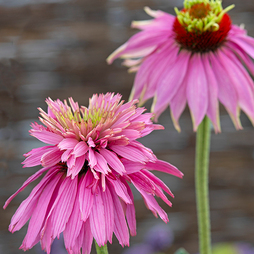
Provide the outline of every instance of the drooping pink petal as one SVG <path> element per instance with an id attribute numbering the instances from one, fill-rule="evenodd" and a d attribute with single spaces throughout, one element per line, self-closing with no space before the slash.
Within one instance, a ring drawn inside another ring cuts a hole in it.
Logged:
<path id="1" fill-rule="evenodd" d="M 132 201 L 130 197 L 127 192 L 126 186 L 117 178 L 114 180 L 109 177 L 107 177 L 107 180 L 111 183 L 114 188 L 115 193 L 122 199 L 125 203 L 130 204 L 132 203 Z"/>
<path id="2" fill-rule="evenodd" d="M 208 86 L 208 100 L 207 115 L 210 119 L 215 127 L 215 131 L 216 133 L 220 132 L 219 112 L 218 92 L 218 86 L 216 78 L 212 69 L 208 54 L 203 54 L 202 57 L 207 82 Z"/>
<path id="3" fill-rule="evenodd" d="M 47 212 L 52 195 L 55 190 L 58 183 L 62 176 L 61 174 L 57 174 L 50 178 L 51 179 L 47 185 L 46 185 L 39 198 L 36 207 L 33 212 L 30 220 L 26 236 L 21 246 L 22 249 L 31 249 L 40 239 L 40 235 L 41 231 Z"/>
<path id="4" fill-rule="evenodd" d="M 63 140 L 63 137 L 59 135 L 49 131 L 45 130 L 33 130 L 32 128 L 31 133 L 31 135 L 35 137 L 41 141 L 48 144 L 55 145 L 56 145 Z"/>
<path id="5" fill-rule="evenodd" d="M 200 124 L 204 117 L 207 111 L 208 103 L 208 84 L 206 79 L 204 67 L 201 59 L 201 55 L 198 53 L 194 54 L 193 54 L 191 58 L 188 66 L 188 70 L 186 78 L 187 88 L 186 87 L 186 92 L 188 103 L 191 113 L 194 127 L 194 131 L 196 131 L 199 124 Z"/>
<path id="6" fill-rule="evenodd" d="M 167 162 L 160 160 L 155 161 L 157 162 L 149 162 L 145 164 L 145 167 L 146 169 L 158 171 L 170 174 L 181 178 L 183 177 L 183 173 L 180 171 L 174 166 Z"/>
<path id="7" fill-rule="evenodd" d="M 130 231 L 130 234 L 133 236 L 137 235 L 136 234 L 136 220 L 135 213 L 134 198 L 131 190 L 128 184 L 126 181 L 122 181 L 125 186 L 126 186 L 127 190 L 128 193 L 132 201 L 132 203 L 131 204 L 127 204 L 126 209 L 126 217 Z"/>
<path id="8" fill-rule="evenodd" d="M 105 245 L 107 240 L 105 222 L 105 215 L 104 206 L 101 194 L 101 192 L 100 188 L 97 188 L 97 192 L 94 196 L 94 204 L 91 210 L 91 215 L 90 213 L 89 219 L 90 223 L 91 231 L 98 245 L 101 246 Z"/>
<path id="9" fill-rule="evenodd" d="M 106 191 L 101 191 L 101 195 L 102 201 L 104 205 L 105 223 L 105 228 L 106 240 L 110 242 L 112 245 L 112 239 L 114 227 L 114 219 L 113 202 L 112 197 L 107 184 L 105 190 Z"/>
<path id="10" fill-rule="evenodd" d="M 81 215 L 81 219 L 84 221 L 86 221 L 90 214 L 92 207 L 94 203 L 94 196 L 90 187 L 90 184 L 91 186 L 93 180 L 93 176 L 91 172 L 88 171 L 85 176 L 81 180 L 80 186 L 79 200 Z"/>
<path id="11" fill-rule="evenodd" d="M 212 68 L 213 68 L 216 78 L 218 85 L 218 97 L 220 101 L 225 107 L 229 112 L 235 124 L 238 129 L 241 128 L 241 127 L 238 116 L 237 108 L 238 96 L 236 91 L 234 87 L 232 87 L 232 83 L 229 76 L 228 77 L 227 72 L 225 68 L 222 64 L 218 59 L 218 55 L 215 56 L 211 54 L 209 56 Z"/>
<path id="12" fill-rule="evenodd" d="M 82 156 L 86 154 L 89 148 L 86 143 L 87 142 L 81 141 L 79 142 L 78 142 L 76 146 L 74 148 L 73 152 L 72 152 L 75 156 L 76 157 Z"/>
<path id="13" fill-rule="evenodd" d="M 175 57 L 176 59 L 173 64 L 167 66 L 167 70 L 161 77 L 158 81 L 158 88 L 156 92 L 156 101 L 154 106 L 153 111 L 156 115 L 156 120 L 158 117 L 165 109 L 169 104 L 171 100 L 176 94 L 184 79 L 187 71 L 191 54 L 190 52 L 184 50 L 182 51 L 181 51 L 177 57 L 175 56 L 171 57 L 174 59 Z M 177 51 L 174 53 L 178 53 Z"/>
<path id="14" fill-rule="evenodd" d="M 32 182 L 41 176 L 45 171 L 49 170 L 49 168 L 42 168 L 33 175 L 29 177 L 17 191 L 6 201 L 3 207 L 5 210 L 6 208 L 15 196 L 22 191 Z"/>
<path id="15" fill-rule="evenodd" d="M 28 153 L 24 155 L 24 156 L 28 157 L 21 163 L 25 165 L 22 167 L 31 167 L 35 166 L 40 165 L 41 161 L 41 158 L 44 153 L 48 151 L 46 150 L 49 148 L 51 148 L 51 146 L 44 146 L 46 147 L 42 147 L 33 149 Z"/>
<path id="16" fill-rule="evenodd" d="M 80 142 L 76 139 L 70 138 L 66 138 L 62 140 L 58 145 L 58 147 L 61 149 L 59 150 L 74 149 L 74 147 Z"/>
<path id="17" fill-rule="evenodd" d="M 119 242 L 122 246 L 127 245 L 129 246 L 129 233 L 127 225 L 121 203 L 120 202 L 118 197 L 115 192 L 109 184 L 109 188 L 112 196 L 114 209 L 113 207 L 114 213 L 114 232 Z"/>
<path id="18" fill-rule="evenodd" d="M 126 172 L 124 166 L 115 153 L 107 149 L 101 149 L 99 152 L 105 159 L 110 166 L 111 167 L 118 173 L 121 175 Z"/>
<path id="19" fill-rule="evenodd" d="M 55 147 L 49 148 L 47 152 L 43 154 L 43 156 L 41 158 L 41 163 L 43 167 L 50 167 L 55 165 L 60 162 L 62 154 L 62 153 L 57 146 Z"/>
<path id="20" fill-rule="evenodd" d="M 65 230 L 63 234 L 66 248 L 69 252 L 74 248 L 74 244 L 80 233 L 80 231 L 84 222 L 81 219 L 81 214 L 79 200 L 80 195 L 81 191 L 80 186 L 81 181 L 78 186 L 78 192 L 76 198 L 75 196 L 75 200 L 72 212 L 66 226 Z"/>
<path id="21" fill-rule="evenodd" d="M 57 237 L 59 238 L 61 232 L 63 232 L 65 228 L 73 209 L 73 207 L 77 191 L 77 178 L 74 178 L 73 181 L 70 177 L 66 177 L 60 186 L 59 191 L 57 197 L 53 205 L 52 206 L 45 223 L 46 227 L 49 216 L 54 226 L 52 233 L 53 238 Z"/>

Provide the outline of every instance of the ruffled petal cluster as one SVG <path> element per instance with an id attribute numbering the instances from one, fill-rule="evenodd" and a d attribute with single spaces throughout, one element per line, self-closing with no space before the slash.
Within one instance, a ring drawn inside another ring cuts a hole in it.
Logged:
<path id="1" fill-rule="evenodd" d="M 136 222 L 133 195 L 128 183 L 132 183 L 141 194 L 147 207 L 155 216 L 159 215 L 163 221 L 168 222 L 167 213 L 156 203 L 155 196 L 159 197 L 171 207 L 170 203 L 163 191 L 173 196 L 170 190 L 161 180 L 150 172 L 154 170 L 161 171 L 179 177 L 183 175 L 178 169 L 166 162 L 157 159 L 151 150 L 135 140 L 144 136 L 157 129 L 162 129 L 162 126 L 153 124 L 150 119 L 152 115 L 148 113 L 143 114 L 145 109 L 136 107 L 137 100 L 124 103 L 119 95 L 108 93 L 93 96 L 90 100 L 89 107 L 80 106 L 70 98 L 69 104 L 65 101 L 47 99 L 48 109 L 47 113 L 40 109 L 40 120 L 44 125 L 33 123 L 30 134 L 48 145 L 33 149 L 25 155 L 24 167 L 43 166 L 40 170 L 26 180 L 20 189 L 5 202 L 5 209 L 11 200 L 29 184 L 45 173 L 42 179 L 32 191 L 28 198 L 23 201 L 12 218 L 9 229 L 12 233 L 18 230 L 30 219 L 26 236 L 21 246 L 22 250 L 28 250 L 40 241 L 42 247 L 48 254 L 53 240 L 63 232 L 65 245 L 68 252 L 74 254 L 83 253 L 90 253 L 93 237 L 100 247 L 108 242 L 112 242 L 113 232 L 121 245 L 129 245 L 129 234 L 136 235 Z"/>
<path id="2" fill-rule="evenodd" d="M 107 62 L 111 63 L 118 57 L 126 59 L 123 64 L 130 68 L 130 72 L 137 71 L 131 96 L 135 99 L 140 98 L 141 104 L 154 96 L 152 108 L 156 120 L 165 109 L 170 106 L 172 119 L 176 128 L 180 132 L 179 119 L 187 104 L 190 110 L 195 132 L 206 114 L 213 123 L 215 132 L 220 132 L 219 109 L 219 102 L 224 106 L 231 117 L 236 128 L 241 130 L 241 124 L 239 118 L 240 110 L 244 111 L 252 123 L 254 123 L 254 84 L 250 74 L 254 76 L 254 39 L 248 36 L 243 28 L 231 24 L 228 14 L 215 8 L 215 13 L 210 14 L 219 22 L 209 22 L 210 16 L 206 21 L 190 15 L 205 15 L 210 5 L 221 1 L 191 1 L 185 0 L 193 9 L 185 20 L 181 17 L 187 13 L 187 9 L 182 10 L 177 17 L 171 15 L 161 11 L 154 11 L 146 7 L 145 11 L 155 19 L 145 21 L 133 22 L 131 27 L 143 30 L 131 37 L 131 38 L 108 57 Z M 209 28 L 214 28 L 210 32 Z M 193 6 L 194 2 L 198 3 Z"/>

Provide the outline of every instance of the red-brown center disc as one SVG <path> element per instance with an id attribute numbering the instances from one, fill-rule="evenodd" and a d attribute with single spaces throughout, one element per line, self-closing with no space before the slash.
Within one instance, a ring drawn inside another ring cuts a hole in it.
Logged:
<path id="1" fill-rule="evenodd" d="M 199 19 L 204 18 L 208 15 L 208 13 L 210 10 L 211 9 L 209 4 L 199 3 L 194 5 L 190 8 L 189 13 L 191 17 Z"/>
<path id="2" fill-rule="evenodd" d="M 219 28 L 217 31 L 211 32 L 213 31 L 195 32 L 189 32 L 185 29 L 186 28 L 179 23 L 177 16 L 175 19 L 173 26 L 173 30 L 175 33 L 175 39 L 178 44 L 180 44 L 181 47 L 194 52 L 204 52 L 213 51 L 215 50 L 222 45 L 226 38 L 229 31 L 230 31 L 231 27 L 231 20 L 228 14 L 224 14 L 223 18 L 222 19 L 219 24 Z"/>

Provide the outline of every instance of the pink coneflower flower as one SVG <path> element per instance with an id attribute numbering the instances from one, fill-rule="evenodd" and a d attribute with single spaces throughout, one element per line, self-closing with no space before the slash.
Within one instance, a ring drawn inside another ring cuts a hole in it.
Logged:
<path id="1" fill-rule="evenodd" d="M 184 10 L 175 9 L 177 16 L 173 16 L 162 11 L 153 11 L 146 7 L 145 11 L 154 18 L 153 20 L 133 22 L 132 27 L 143 30 L 132 37 L 108 57 L 107 62 L 111 63 L 118 57 L 125 58 L 124 65 L 130 67 L 130 71 L 137 71 L 133 88 L 131 98 L 140 98 L 141 104 L 150 98 L 154 97 L 152 108 L 156 119 L 170 105 L 172 118 L 176 129 L 180 130 L 178 121 L 187 103 L 190 110 L 195 131 L 206 114 L 212 122 L 216 132 L 220 132 L 219 111 L 219 101 L 223 104 L 231 117 L 237 129 L 241 128 L 239 117 L 240 108 L 247 114 L 252 123 L 254 123 L 254 85 L 248 71 L 254 76 L 254 65 L 251 58 L 254 58 L 254 39 L 246 35 L 246 31 L 240 27 L 231 24 L 230 17 L 226 12 L 233 8 L 232 5 L 223 10 L 220 0 L 184 0 Z"/>
<path id="2" fill-rule="evenodd" d="M 69 100 L 70 106 L 64 101 L 47 99 L 48 113 L 39 108 L 41 116 L 40 120 L 45 126 L 34 123 L 30 131 L 31 135 L 49 145 L 31 150 L 25 156 L 24 167 L 43 166 L 40 170 L 29 178 L 18 191 L 9 198 L 4 206 L 5 209 L 9 202 L 30 183 L 46 172 L 47 172 L 40 182 L 33 190 L 27 199 L 23 201 L 12 218 L 9 228 L 11 232 L 17 231 L 30 219 L 27 233 L 21 246 L 23 250 L 31 249 L 37 242 L 41 242 L 42 249 L 49 253 L 52 241 L 63 232 L 66 249 L 70 253 L 90 253 L 93 237 L 100 246 L 105 245 L 108 240 L 111 244 L 113 232 L 122 246 L 129 245 L 129 229 L 132 236 L 136 234 L 135 210 L 133 200 L 133 195 L 128 183 L 132 183 L 141 194 L 147 206 L 155 216 L 159 215 L 165 223 L 169 220 L 166 213 L 157 203 L 154 196 L 158 196 L 171 207 L 171 204 L 162 190 L 173 196 L 170 190 L 162 181 L 152 174 L 150 170 L 156 170 L 182 177 L 182 173 L 169 163 L 157 159 L 151 150 L 139 143 L 135 139 L 145 136 L 154 130 L 163 128 L 162 126 L 153 124 L 150 119 L 152 115 L 148 113 L 144 114 L 145 108 L 136 108 L 137 99 L 124 104 L 120 95 L 108 93 L 93 96 L 90 100 L 89 107 L 80 106 L 70 98 Z"/>

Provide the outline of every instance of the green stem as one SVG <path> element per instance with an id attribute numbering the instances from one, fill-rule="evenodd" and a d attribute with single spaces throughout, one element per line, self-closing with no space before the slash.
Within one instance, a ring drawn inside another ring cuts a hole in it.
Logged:
<path id="1" fill-rule="evenodd" d="M 198 220 L 199 242 L 199 248 L 200 254 L 211 254 L 211 243 L 210 222 L 209 199 L 209 190 L 208 183 L 209 165 L 210 143 L 210 121 L 206 115 L 202 122 L 199 126 L 197 131 L 196 146 L 196 154 L 195 179 L 196 189 L 197 211 Z"/>
<path id="2" fill-rule="evenodd" d="M 97 240 L 94 240 L 96 248 L 96 250 L 97 254 L 108 254 L 107 244 L 106 244 L 103 246 L 99 247 L 99 246 L 96 241 Z"/>

